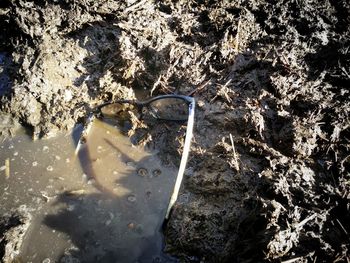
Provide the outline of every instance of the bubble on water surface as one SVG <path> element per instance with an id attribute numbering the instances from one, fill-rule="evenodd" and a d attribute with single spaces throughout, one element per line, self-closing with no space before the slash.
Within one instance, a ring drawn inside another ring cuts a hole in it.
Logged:
<path id="1" fill-rule="evenodd" d="M 48 153 L 49 151 L 49 147 L 47 146 L 43 146 L 42 150 L 44 153 Z"/>
<path id="2" fill-rule="evenodd" d="M 159 256 L 155 256 L 157 257 L 154 257 L 152 262 L 154 263 L 158 263 L 162 262 L 161 258 Z"/>
<path id="3" fill-rule="evenodd" d="M 102 146 L 98 146 L 97 148 L 97 152 L 100 153 L 102 152 L 103 148 Z"/>
<path id="4" fill-rule="evenodd" d="M 143 168 L 140 168 L 140 170 L 139 168 L 137 172 L 138 174 L 139 175 L 142 177 L 144 177 L 148 175 L 148 173 L 147 169 Z"/>
<path id="5" fill-rule="evenodd" d="M 162 172 L 160 171 L 162 170 L 156 169 L 152 171 L 152 175 L 155 177 L 156 177 L 160 176 Z"/>
<path id="6" fill-rule="evenodd" d="M 132 194 L 128 196 L 127 199 L 129 202 L 135 202 L 136 200 L 136 196 Z"/>

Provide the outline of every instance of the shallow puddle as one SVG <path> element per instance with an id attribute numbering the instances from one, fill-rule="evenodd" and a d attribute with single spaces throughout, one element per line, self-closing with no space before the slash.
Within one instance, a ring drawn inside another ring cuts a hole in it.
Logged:
<path id="1" fill-rule="evenodd" d="M 75 156 L 74 152 L 81 129 L 77 129 L 71 134 L 58 136 L 54 138 L 34 142 L 25 134 L 18 135 L 14 138 L 3 140 L 0 146 L 0 213 L 3 214 L 24 204 L 33 213 L 33 221 L 23 243 L 19 258 L 21 262 L 170 262 L 175 261 L 162 253 L 163 237 L 160 230 L 174 183 L 177 169 L 162 164 L 155 151 L 151 151 L 139 146 L 133 146 L 128 138 L 112 125 L 95 119 L 86 141 Z"/>

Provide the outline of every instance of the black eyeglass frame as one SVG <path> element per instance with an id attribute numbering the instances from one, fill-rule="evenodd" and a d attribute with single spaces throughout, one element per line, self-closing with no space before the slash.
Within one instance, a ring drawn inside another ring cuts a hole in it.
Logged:
<path id="1" fill-rule="evenodd" d="M 184 95 L 179 95 L 171 94 L 169 95 L 163 95 L 157 96 L 145 101 L 129 100 L 121 100 L 109 101 L 99 105 L 97 107 L 93 108 L 89 115 L 92 114 L 96 115 L 101 114 L 101 109 L 106 106 L 116 103 L 123 104 L 123 103 L 127 103 L 136 106 L 137 110 L 141 113 L 141 117 L 142 119 L 143 109 L 153 102 L 158 100 L 172 98 L 176 99 L 180 99 L 184 101 L 188 104 L 189 108 L 189 116 L 192 109 L 194 110 L 195 101 L 193 97 L 186 96 Z M 188 121 L 188 118 L 184 119 L 164 118 L 162 118 L 153 113 L 153 117 L 160 120 L 177 121 L 181 122 L 184 121 Z"/>
<path id="2" fill-rule="evenodd" d="M 91 127 L 92 122 L 96 115 L 101 114 L 101 109 L 106 106 L 116 103 L 127 103 L 136 106 L 138 110 L 142 113 L 142 109 L 154 101 L 168 98 L 172 98 L 184 100 L 188 105 L 189 108 L 187 122 L 185 142 L 179 168 L 172 195 L 169 202 L 165 217 L 165 220 L 168 220 L 173 207 L 177 199 L 184 174 L 190 149 L 191 142 L 193 135 L 194 118 L 195 106 L 195 99 L 192 97 L 181 95 L 170 94 L 168 95 L 163 95 L 157 96 L 145 101 L 129 100 L 121 100 L 109 101 L 102 104 L 92 109 L 88 115 L 88 118 L 83 130 L 80 138 L 76 148 L 75 154 L 77 155 L 81 146 L 89 131 Z M 185 121 L 187 120 L 172 119 L 166 118 L 168 119 L 161 118 L 154 116 L 155 118 L 160 120 L 177 121 Z"/>

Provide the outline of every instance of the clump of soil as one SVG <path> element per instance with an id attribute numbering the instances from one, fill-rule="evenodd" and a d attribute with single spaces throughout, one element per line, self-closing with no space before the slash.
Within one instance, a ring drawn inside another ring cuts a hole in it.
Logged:
<path id="1" fill-rule="evenodd" d="M 18 122 L 32 128 L 34 138 L 53 135 L 57 130 L 68 129 L 84 119 L 86 112 L 95 104 L 114 98 L 132 98 L 143 89 L 150 95 L 173 93 L 192 95 L 197 101 L 195 136 L 182 193 L 166 229 L 167 251 L 185 262 L 280 261 L 349 261 L 349 246 L 350 218 L 349 207 L 350 189 L 349 178 L 350 104 L 348 87 L 350 83 L 350 32 L 349 21 L 350 5 L 345 1 L 268 1 L 264 0 L 227 2 L 229 1 L 92 1 L 70 0 L 24 1 L 2 1 L 0 15 L 0 49 L 10 62 L 0 63 L 9 84 L 0 86 L 1 133 L 8 133 L 13 123 Z M 179 141 L 169 142 L 169 147 L 179 147 Z"/>
<path id="2" fill-rule="evenodd" d="M 22 205 L 19 209 L 10 212 L 0 216 L 0 256 L 1 262 L 15 262 L 18 260 L 18 256 L 20 252 L 21 247 L 24 236 L 30 225 L 32 217 L 28 208 Z"/>

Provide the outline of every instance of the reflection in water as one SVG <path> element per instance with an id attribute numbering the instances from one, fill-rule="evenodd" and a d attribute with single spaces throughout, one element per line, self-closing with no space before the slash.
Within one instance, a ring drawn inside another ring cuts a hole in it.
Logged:
<path id="1" fill-rule="evenodd" d="M 56 262 L 170 262 L 174 260 L 161 253 L 163 244 L 160 230 L 176 175 L 176 169 L 162 164 L 155 151 L 151 151 L 139 146 L 135 146 L 114 126 L 101 121 L 95 120 L 86 142 L 82 147 L 77 158 L 74 158 L 74 143 L 66 136 L 36 142 L 32 142 L 24 135 L 12 140 L 6 140 L 2 145 L 0 160 L 1 163 L 11 155 L 17 154 L 11 161 L 11 176 L 7 179 L 0 175 L 0 186 L 5 190 L 0 196 L 2 212 L 17 205 L 26 204 L 31 207 L 36 207 L 36 216 L 22 248 L 21 258 L 23 262 L 41 262 L 46 259 Z"/>

